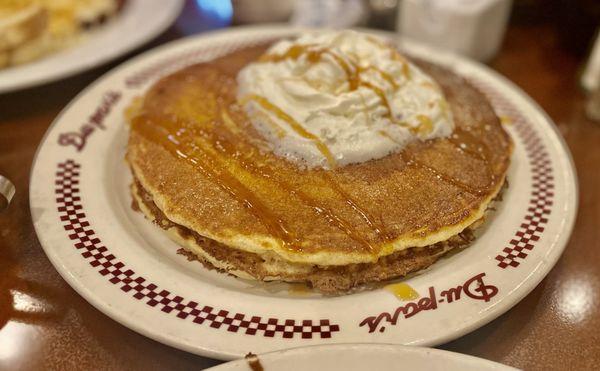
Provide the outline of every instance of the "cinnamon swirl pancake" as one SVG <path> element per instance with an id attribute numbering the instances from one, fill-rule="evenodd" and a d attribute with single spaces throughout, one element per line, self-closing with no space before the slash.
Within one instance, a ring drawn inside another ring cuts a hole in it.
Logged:
<path id="1" fill-rule="evenodd" d="M 447 252 L 473 241 L 473 230 L 484 220 L 487 209 L 503 187 L 513 145 L 486 98 L 466 81 L 446 69 L 420 61 L 409 61 L 392 47 L 373 37 L 352 32 L 302 36 L 299 40 L 247 48 L 206 63 L 193 65 L 163 78 L 129 108 L 130 134 L 126 156 L 135 180 L 131 187 L 134 208 L 143 212 L 182 246 L 186 255 L 211 267 L 243 278 L 307 283 L 322 292 L 343 292 L 362 284 L 391 279 L 429 266 Z"/>

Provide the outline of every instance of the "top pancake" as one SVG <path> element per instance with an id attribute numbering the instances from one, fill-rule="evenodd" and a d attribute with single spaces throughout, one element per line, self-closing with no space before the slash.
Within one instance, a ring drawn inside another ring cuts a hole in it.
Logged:
<path id="1" fill-rule="evenodd" d="M 485 97 L 462 79 L 445 69 L 424 63 L 416 63 L 441 86 L 453 112 L 456 128 L 451 138 L 414 142 L 401 151 L 379 159 L 329 170 L 302 168 L 269 152 L 269 145 L 254 129 L 236 100 L 236 76 L 238 71 L 265 51 L 266 45 L 238 51 L 210 62 L 194 65 L 163 78 L 154 85 L 130 112 L 131 126 L 127 159 L 136 177 L 169 219 L 203 235 L 232 247 L 259 254 L 271 252 L 288 261 L 325 265 L 340 265 L 372 261 L 396 251 L 415 246 L 425 246 L 448 239 L 479 219 L 502 185 L 509 162 L 512 144 Z"/>

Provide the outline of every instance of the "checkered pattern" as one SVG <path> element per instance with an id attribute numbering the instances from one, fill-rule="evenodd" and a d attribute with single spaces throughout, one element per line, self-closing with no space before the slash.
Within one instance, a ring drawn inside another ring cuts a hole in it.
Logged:
<path id="1" fill-rule="evenodd" d="M 211 45 L 168 56 L 160 60 L 125 79 L 125 83 L 128 88 L 137 88 L 156 78 L 163 76 L 183 68 L 194 64 L 208 61 L 220 57 L 244 47 L 250 47 L 273 41 L 273 37 L 270 36 L 266 38 L 258 38 L 254 37 L 250 39 L 241 38 L 216 45 Z"/>
<path id="2" fill-rule="evenodd" d="M 526 258 L 542 234 L 553 204 L 553 197 L 554 181 L 551 161 L 542 141 L 539 136 L 521 113 L 509 102 L 492 88 L 478 81 L 470 81 L 486 94 L 499 116 L 505 116 L 509 118 L 519 138 L 523 142 L 532 172 L 532 190 L 530 196 L 529 205 L 523 222 L 513 237 L 499 255 L 495 257 L 500 268 L 515 267 L 520 265 L 519 261 Z"/>
<path id="3" fill-rule="evenodd" d="M 79 194 L 79 185 L 80 165 L 71 159 L 58 164 L 55 185 L 56 200 L 61 220 L 70 240 L 73 241 L 74 246 L 89 263 L 94 268 L 111 283 L 118 286 L 121 290 L 136 299 L 145 302 L 148 306 L 156 308 L 167 314 L 171 314 L 183 320 L 190 320 L 197 324 L 205 324 L 212 328 L 250 335 L 261 335 L 265 337 L 300 338 L 304 339 L 321 338 L 331 338 L 333 333 L 340 331 L 339 325 L 330 323 L 329 319 L 322 319 L 317 321 L 288 319 L 266 318 L 228 311 L 188 300 L 167 290 L 161 288 L 137 274 L 111 253 L 96 235 L 86 217 Z"/>

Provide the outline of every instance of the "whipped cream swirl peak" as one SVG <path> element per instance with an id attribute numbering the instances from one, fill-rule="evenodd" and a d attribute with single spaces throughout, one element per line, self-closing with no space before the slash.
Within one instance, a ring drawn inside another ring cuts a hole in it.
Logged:
<path id="1" fill-rule="evenodd" d="M 454 128 L 452 115 L 441 89 L 435 81 L 384 41 L 374 36 L 353 31 L 332 32 L 307 33 L 294 40 L 284 40 L 276 43 L 259 59 L 243 68 L 238 75 L 238 101 L 245 109 L 252 123 L 271 145 L 275 154 L 309 167 L 333 168 L 383 157 L 393 152 L 401 150 L 411 141 L 432 139 L 449 136 Z"/>

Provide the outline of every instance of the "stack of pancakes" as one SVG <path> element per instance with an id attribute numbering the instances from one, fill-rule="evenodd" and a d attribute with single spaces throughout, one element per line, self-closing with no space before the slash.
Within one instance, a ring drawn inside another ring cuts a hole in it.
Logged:
<path id="1" fill-rule="evenodd" d="M 238 51 L 210 62 L 191 66 L 161 79 L 127 111 L 131 128 L 126 157 L 135 179 L 131 187 L 134 209 L 140 210 L 183 247 L 185 254 L 209 267 L 244 278 L 267 281 L 303 282 L 323 292 L 344 292 L 360 285 L 391 279 L 428 267 L 444 254 L 472 242 L 474 229 L 483 221 L 486 211 L 503 187 L 513 145 L 489 103 L 481 93 L 450 71 L 427 63 L 415 62 L 419 67 L 435 79 L 443 90 L 454 116 L 455 130 L 449 138 L 413 142 L 401 151 L 378 159 L 331 169 L 305 168 L 274 155 L 265 139 L 255 130 L 244 111 L 236 101 L 236 77 L 239 70 L 266 51 L 266 45 Z"/>
<path id="2" fill-rule="evenodd" d="M 58 50 L 74 43 L 83 32 L 103 22 L 108 18 L 116 13 L 119 7 L 123 4 L 123 0 L 1 0 L 0 5 L 0 68 L 13 65 L 29 62 L 51 52 Z"/>

